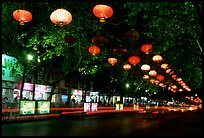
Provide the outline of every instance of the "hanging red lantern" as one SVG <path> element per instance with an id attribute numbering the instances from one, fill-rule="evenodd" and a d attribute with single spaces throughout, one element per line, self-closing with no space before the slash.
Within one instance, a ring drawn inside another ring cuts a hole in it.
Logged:
<path id="1" fill-rule="evenodd" d="M 138 40 L 139 38 L 139 34 L 135 29 L 131 29 L 131 30 L 125 33 L 125 38 L 129 38 L 127 39 L 132 38 L 135 40 Z"/>
<path id="2" fill-rule="evenodd" d="M 101 35 L 95 35 L 92 39 L 92 43 L 96 45 L 108 44 L 106 43 L 108 43 L 108 39 L 105 37 Z"/>
<path id="3" fill-rule="evenodd" d="M 176 89 L 171 89 L 172 92 L 176 93 L 177 92 Z"/>
<path id="4" fill-rule="evenodd" d="M 163 83 L 159 83 L 160 88 L 161 87 L 164 87 L 164 84 Z"/>
<path id="5" fill-rule="evenodd" d="M 178 86 L 175 85 L 171 86 L 173 89 L 177 89 L 177 87 Z"/>
<path id="6" fill-rule="evenodd" d="M 13 13 L 13 15 L 14 19 L 20 22 L 20 25 L 25 25 L 25 22 L 28 22 L 32 20 L 32 15 L 29 11 L 23 10 L 15 10 Z"/>
<path id="7" fill-rule="evenodd" d="M 146 64 L 145 64 L 141 66 L 141 70 L 147 71 L 150 70 L 150 66 Z"/>
<path id="8" fill-rule="evenodd" d="M 164 80 L 164 76 L 162 75 L 157 75 L 157 79 L 161 81 L 162 80 Z"/>
<path id="9" fill-rule="evenodd" d="M 169 76 L 170 75 L 174 74 L 174 71 L 170 71 L 172 72 L 169 72 Z"/>
<path id="10" fill-rule="evenodd" d="M 76 42 L 76 38 L 72 36 L 65 36 L 64 39 L 65 42 L 67 43 L 74 44 L 72 43 Z"/>
<path id="11" fill-rule="evenodd" d="M 181 88 L 177 91 L 182 92 L 183 92 L 183 88 L 182 90 Z"/>
<path id="12" fill-rule="evenodd" d="M 109 6 L 101 4 L 97 5 L 93 8 L 93 14 L 100 19 L 100 22 L 105 22 L 107 18 L 110 18 L 113 14 L 113 9 Z"/>
<path id="13" fill-rule="evenodd" d="M 155 55 L 152 59 L 153 61 L 158 62 L 162 61 L 164 59 L 159 55 Z"/>
<path id="14" fill-rule="evenodd" d="M 113 51 L 114 54 L 120 54 L 118 55 L 124 54 L 128 51 L 127 50 L 126 48 L 114 48 Z"/>
<path id="15" fill-rule="evenodd" d="M 141 50 L 147 54 L 149 53 L 149 52 L 152 48 L 152 44 L 145 44 L 141 46 Z"/>
<path id="16" fill-rule="evenodd" d="M 174 75 L 172 75 L 172 77 L 175 81 L 177 77 L 174 73 Z"/>
<path id="17" fill-rule="evenodd" d="M 130 64 L 127 64 L 123 65 L 123 68 L 126 70 L 130 70 L 131 69 L 131 65 Z"/>
<path id="18" fill-rule="evenodd" d="M 169 69 L 167 70 L 166 71 L 167 74 L 170 73 L 171 69 Z"/>
<path id="19" fill-rule="evenodd" d="M 108 58 L 108 62 L 113 66 L 115 66 L 113 65 L 117 63 L 117 59 L 115 58 Z"/>
<path id="20" fill-rule="evenodd" d="M 159 80 L 155 80 L 155 84 L 158 85 L 159 84 Z"/>
<path id="21" fill-rule="evenodd" d="M 50 18 L 50 19 L 53 23 L 58 25 L 62 27 L 63 26 L 68 24 L 72 21 L 72 17 L 71 13 L 64 9 L 59 9 L 55 10 L 55 11 L 51 13 Z"/>
<path id="22" fill-rule="evenodd" d="M 144 80 L 149 79 L 149 76 L 145 74 L 143 77 L 143 79 L 146 79 Z"/>
<path id="23" fill-rule="evenodd" d="M 130 63 L 134 65 L 138 64 L 140 62 L 140 58 L 137 56 L 132 56 L 128 59 L 129 63 Z"/>
<path id="24" fill-rule="evenodd" d="M 151 84 L 155 83 L 155 79 L 150 79 L 150 83 L 153 83 Z"/>
<path id="25" fill-rule="evenodd" d="M 182 78 L 177 78 L 176 80 L 177 82 L 181 82 L 182 80 Z"/>
<path id="26" fill-rule="evenodd" d="M 89 48 L 89 52 L 93 55 L 95 55 L 99 53 L 100 53 L 100 48 L 96 46 L 90 46 Z"/>
<path id="27" fill-rule="evenodd" d="M 164 63 L 166 64 L 162 64 L 161 67 L 161 68 L 165 70 L 168 69 L 168 64 Z"/>
<path id="28" fill-rule="evenodd" d="M 152 76 L 156 76 L 157 74 L 158 73 L 154 70 L 150 70 L 152 71 L 149 71 L 149 75 Z"/>

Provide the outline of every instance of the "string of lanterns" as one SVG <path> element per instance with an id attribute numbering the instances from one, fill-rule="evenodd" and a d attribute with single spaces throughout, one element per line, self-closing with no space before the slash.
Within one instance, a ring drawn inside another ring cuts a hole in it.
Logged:
<path id="1" fill-rule="evenodd" d="M 52 12 L 50 16 L 50 20 L 55 24 L 60 26 L 61 27 L 71 23 L 72 21 L 72 16 L 70 12 L 62 8 L 61 8 Z M 141 70 L 146 71 L 148 71 L 148 74 L 144 74 L 143 79 L 147 80 L 149 79 L 150 83 L 155 84 L 162 87 L 168 87 L 162 82 L 165 78 L 162 74 L 158 74 L 155 70 L 150 70 L 151 68 L 148 64 L 144 64 L 141 66 Z M 172 75 L 172 77 L 182 88 L 179 89 L 177 86 L 172 83 L 169 85 L 168 90 L 175 92 L 177 91 L 182 92 L 184 88 L 188 91 L 192 91 L 191 90 L 182 79 L 177 76 L 168 65 L 167 63 L 162 63 L 161 68 L 165 70 L 168 75 Z M 113 10 L 110 6 L 102 4 L 97 4 L 93 9 L 93 14 L 98 18 L 100 22 L 104 22 L 113 15 Z M 94 56 L 100 53 L 100 49 L 99 46 L 108 43 L 108 39 L 105 37 L 101 35 L 97 35 L 92 38 L 92 41 L 93 45 L 89 47 L 88 51 Z M 29 11 L 20 9 L 13 12 L 13 16 L 15 20 L 19 21 L 20 25 L 25 25 L 26 22 L 30 22 L 32 19 L 32 15 Z M 123 65 L 123 69 L 127 71 L 131 69 L 131 63 L 134 67 L 135 66 L 140 63 L 140 57 L 135 55 L 132 56 L 128 58 L 128 63 L 127 63 Z M 138 40 L 139 38 L 139 34 L 136 30 L 132 29 L 128 31 L 127 31 L 124 36 L 126 38 L 133 38 L 134 40 Z M 145 54 L 149 54 L 150 51 L 151 53 L 152 47 L 153 47 L 151 43 L 146 43 L 141 46 L 141 51 L 145 53 Z M 120 47 L 119 47 L 113 49 L 113 53 L 116 54 L 121 55 L 126 53 L 128 49 Z M 152 60 L 157 63 L 161 62 L 163 60 L 162 56 L 161 56 L 157 54 L 152 57 Z M 113 66 L 118 63 L 118 59 L 114 57 L 110 57 L 109 59 L 108 57 L 108 63 L 112 65 Z M 155 79 L 149 77 L 156 77 Z M 75 41 L 77 40 L 72 40 Z"/>
<path id="2" fill-rule="evenodd" d="M 60 25 L 58 26 L 63 26 L 71 23 L 72 19 L 72 16 L 70 12 L 62 8 L 61 8 L 52 12 L 50 16 L 50 20 L 55 24 Z M 100 19 L 100 22 L 105 22 L 107 18 L 110 18 L 113 14 L 113 10 L 110 6 L 102 4 L 98 4 L 100 5 L 96 5 L 93 9 L 93 14 Z M 13 14 L 14 19 L 15 19 L 20 22 L 20 25 L 25 25 L 25 22 L 28 22 L 32 20 L 32 15 L 29 11 L 21 9 L 14 11 Z"/>

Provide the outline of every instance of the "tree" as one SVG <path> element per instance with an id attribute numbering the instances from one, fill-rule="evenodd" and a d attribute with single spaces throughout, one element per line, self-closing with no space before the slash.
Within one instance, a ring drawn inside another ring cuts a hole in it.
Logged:
<path id="1" fill-rule="evenodd" d="M 202 43 L 201 35 L 202 29 L 201 24 L 201 15 L 200 8 L 202 3 L 184 2 L 161 2 L 157 3 L 147 2 L 111 2 L 105 3 L 112 6 L 114 10 L 114 15 L 104 23 L 100 23 L 96 17 L 92 14 L 92 8 L 97 3 L 89 2 L 39 2 L 30 4 L 30 2 L 2 2 L 2 29 L 3 53 L 9 53 L 18 59 L 23 63 L 27 63 L 23 59 L 22 53 L 26 53 L 31 52 L 36 55 L 39 51 L 42 62 L 40 66 L 45 69 L 45 76 L 49 76 L 53 79 L 46 77 L 54 87 L 61 80 L 69 77 L 73 73 L 79 76 L 84 75 L 97 83 L 102 83 L 96 85 L 105 91 L 110 90 L 114 87 L 119 89 L 118 92 L 124 91 L 124 82 L 120 80 L 130 80 L 134 85 L 134 90 L 137 94 L 138 87 L 144 87 L 145 83 L 141 84 L 141 77 L 145 74 L 140 70 L 140 66 L 145 62 L 151 64 L 153 68 L 158 69 L 159 65 L 152 63 L 151 58 L 155 53 L 163 55 L 170 66 L 175 70 L 178 75 L 182 77 L 191 88 L 201 89 L 202 75 L 201 63 Z M 64 27 L 60 27 L 52 23 L 49 18 L 50 14 L 60 6 L 71 12 L 73 18 L 72 22 Z M 112 53 L 112 49 L 117 46 L 121 46 L 127 48 L 128 52 L 122 56 L 114 55 L 118 57 L 120 61 L 117 66 L 118 70 L 114 68 L 116 74 L 110 72 L 109 77 L 105 72 L 109 71 L 111 66 L 107 63 L 107 59 Z M 33 15 L 33 19 L 24 26 L 20 26 L 18 22 L 13 19 L 12 15 L 13 11 L 19 8 L 27 8 Z M 98 55 L 94 56 L 88 53 L 88 49 L 92 44 L 92 37 L 98 34 L 103 35 L 108 38 L 108 43 L 100 46 L 101 51 Z M 125 75 L 122 75 L 121 65 L 126 62 L 128 57 L 134 54 L 141 56 L 141 63 Z M 123 39 L 124 33 L 132 29 L 138 30 L 141 39 L 136 41 L 132 39 Z M 153 51 L 148 55 L 141 53 L 140 46 L 145 42 L 149 42 L 153 43 Z M 69 42 L 65 41 L 65 37 L 74 38 L 75 42 Z M 108 81 L 103 83 L 99 80 L 100 76 L 104 76 L 104 79 Z M 117 80 L 115 84 L 111 84 L 110 80 Z M 150 85 L 148 89 L 158 89 L 154 87 Z M 136 79 L 133 72 L 138 72 Z M 103 84 L 105 87 L 101 88 Z M 194 83 L 189 83 L 193 81 Z"/>

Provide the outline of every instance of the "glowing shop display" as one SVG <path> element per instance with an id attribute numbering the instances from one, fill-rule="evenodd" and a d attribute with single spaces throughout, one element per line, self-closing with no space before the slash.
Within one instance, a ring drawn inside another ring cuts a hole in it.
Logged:
<path id="1" fill-rule="evenodd" d="M 91 103 L 84 103 L 84 112 L 89 112 L 90 110 Z"/>
<path id="2" fill-rule="evenodd" d="M 91 111 L 97 111 L 97 109 L 98 103 L 91 103 Z"/>
<path id="3" fill-rule="evenodd" d="M 123 110 L 123 104 L 116 104 L 116 110 Z"/>
<path id="4" fill-rule="evenodd" d="M 22 115 L 35 114 L 35 101 L 22 100 L 24 101 L 20 101 L 20 114 Z"/>
<path id="5" fill-rule="evenodd" d="M 22 66 L 19 61 L 15 58 L 11 56 L 5 55 L 7 54 L 2 54 L 2 80 L 15 82 L 18 77 L 19 76 L 17 75 L 22 76 L 23 70 L 22 71 Z"/>
<path id="6" fill-rule="evenodd" d="M 45 114 L 50 113 L 50 102 L 48 101 L 38 101 L 38 114 Z"/>

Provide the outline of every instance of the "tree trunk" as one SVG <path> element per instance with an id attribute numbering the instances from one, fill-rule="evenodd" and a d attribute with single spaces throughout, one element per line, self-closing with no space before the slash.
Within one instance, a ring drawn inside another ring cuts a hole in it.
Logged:
<path id="1" fill-rule="evenodd" d="M 52 96 L 53 96 L 55 88 L 56 88 L 56 85 L 52 85 L 52 87 L 49 98 L 48 98 L 50 102 L 50 108 L 51 106 Z"/>
<path id="2" fill-rule="evenodd" d="M 68 92 L 67 105 L 69 107 L 71 107 L 71 87 L 69 87 Z"/>
<path id="3" fill-rule="evenodd" d="M 20 101 L 22 100 L 23 96 L 23 90 L 24 86 L 25 78 L 27 67 L 27 65 L 24 65 L 23 74 L 22 78 L 22 82 L 20 92 Z M 19 102 L 19 103 L 20 103 L 21 102 Z"/>
<path id="4" fill-rule="evenodd" d="M 35 97 L 35 87 L 37 79 L 37 72 L 35 68 L 34 72 L 34 76 L 33 85 L 33 95 L 32 100 L 36 100 L 34 99 Z"/>

